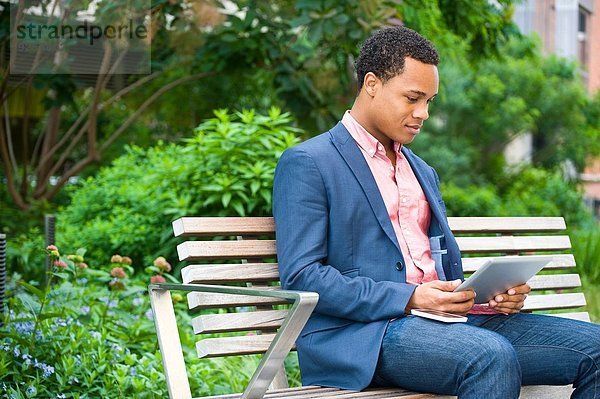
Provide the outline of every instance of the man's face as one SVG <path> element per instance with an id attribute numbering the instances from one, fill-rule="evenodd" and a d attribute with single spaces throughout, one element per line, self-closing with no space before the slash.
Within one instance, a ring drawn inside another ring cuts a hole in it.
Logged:
<path id="1" fill-rule="evenodd" d="M 372 99 L 368 111 L 369 126 L 364 127 L 389 149 L 392 145 L 391 141 L 396 141 L 403 145 L 411 143 L 419 132 L 424 121 L 429 118 L 428 109 L 429 103 L 437 95 L 439 80 L 437 66 L 426 64 L 411 58 L 406 58 L 404 72 L 392 78 L 384 83 L 373 75 L 370 81 L 368 76 L 365 80 L 365 84 L 372 86 L 366 89 Z"/>

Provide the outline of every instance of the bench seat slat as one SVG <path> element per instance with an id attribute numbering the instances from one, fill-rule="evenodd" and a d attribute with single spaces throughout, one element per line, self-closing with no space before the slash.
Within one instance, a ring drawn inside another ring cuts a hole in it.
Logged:
<path id="1" fill-rule="evenodd" d="M 263 311 L 258 311 L 220 314 L 209 314 L 196 317 L 192 320 L 193 329 L 195 334 L 206 333 L 230 332 L 267 329 L 275 329 L 281 326 L 287 315 L 288 310 L 267 310 Z"/>
<path id="2" fill-rule="evenodd" d="M 280 397 L 278 395 L 284 394 L 288 396 L 297 394 L 300 395 L 310 393 L 324 392 L 322 393 L 330 392 L 339 391 L 339 388 L 334 388 L 315 386 L 302 386 L 300 387 L 296 387 L 280 389 L 271 390 L 267 392 L 265 398 L 271 398 Z M 234 394 L 228 394 L 215 396 L 203 397 L 200 399 L 238 399 L 241 397 L 241 393 Z"/>
<path id="3" fill-rule="evenodd" d="M 539 251 L 544 251 L 567 250 L 571 248 L 569 236 L 563 235 L 558 236 L 510 236 L 488 237 L 457 237 L 456 239 L 462 253 L 499 252 L 516 252 Z"/>
<path id="4" fill-rule="evenodd" d="M 279 390 L 268 391 L 264 398 L 269 399 L 283 398 L 306 399 L 318 398 L 327 399 L 346 399 L 357 398 L 368 399 L 391 398 L 416 399 L 427 398 L 456 398 L 454 397 L 442 396 L 410 392 L 400 388 L 369 388 L 360 392 L 335 388 L 309 386 L 305 387 L 298 387 Z M 201 399 L 239 399 L 242 394 L 230 394 L 217 396 L 204 397 Z"/>

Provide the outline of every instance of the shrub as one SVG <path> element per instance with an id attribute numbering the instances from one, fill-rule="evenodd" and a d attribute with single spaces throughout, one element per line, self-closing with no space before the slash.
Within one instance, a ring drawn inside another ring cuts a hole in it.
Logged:
<path id="1" fill-rule="evenodd" d="M 204 122 L 195 131 L 194 137 L 180 144 L 160 144 L 151 148 L 128 147 L 126 154 L 114 161 L 111 166 L 102 169 L 97 176 L 88 178 L 79 188 L 72 190 L 71 204 L 59 213 L 57 221 L 57 243 L 67 242 L 75 246 L 93 248 L 87 256 L 93 260 L 103 259 L 118 251 L 130 254 L 133 259 L 149 261 L 168 248 L 166 259 L 174 259 L 175 242 L 172 236 L 171 221 L 179 217 L 192 215 L 211 216 L 269 215 L 271 211 L 272 180 L 277 160 L 283 151 L 300 140 L 295 136 L 300 132 L 291 125 L 292 119 L 273 107 L 266 116 L 250 111 L 231 113 L 225 110 L 215 111 L 215 117 Z"/>
<path id="2" fill-rule="evenodd" d="M 582 196 L 575 185 L 564 181 L 559 173 L 529 167 L 517 172 L 498 177 L 496 182 L 479 186 L 472 185 L 462 188 L 453 183 L 442 183 L 442 191 L 449 216 L 563 216 L 570 228 L 593 225 L 593 216 L 585 207 Z"/>
<path id="3" fill-rule="evenodd" d="M 0 397 L 15 398 L 164 398 L 168 396 L 147 290 L 151 275 L 160 276 L 172 281 L 173 277 L 166 273 L 168 267 L 164 258 L 157 258 L 145 273 L 136 273 L 128 258 L 116 255 L 99 267 L 87 263 L 82 249 L 68 256 L 60 256 L 58 248 L 48 248 L 54 267 L 48 273 L 46 283 L 42 285 L 20 281 L 18 276 L 13 276 L 8 287 L 9 294 L 8 311 L 0 326 Z M 191 319 L 182 295 L 174 294 L 173 298 L 178 320 L 190 327 L 179 330 L 186 358 L 192 392 L 204 396 L 242 391 L 259 362 L 257 356 L 200 360 L 195 357 L 195 338 L 191 328 Z M 286 358 L 286 367 L 297 371 L 297 360 L 293 356 Z M 291 380 L 296 386 L 300 383 L 296 380 Z"/>

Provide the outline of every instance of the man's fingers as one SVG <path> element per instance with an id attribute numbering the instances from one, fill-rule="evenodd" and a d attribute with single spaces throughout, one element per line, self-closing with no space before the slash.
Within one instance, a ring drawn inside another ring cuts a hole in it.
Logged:
<path id="1" fill-rule="evenodd" d="M 497 295 L 494 299 L 494 301 L 499 303 L 512 302 L 520 302 L 524 301 L 527 296 L 526 294 L 522 294 L 512 295 L 500 294 L 502 295 Z"/>
<path id="2" fill-rule="evenodd" d="M 523 284 L 512 288 L 508 290 L 507 294 L 511 295 L 520 294 L 527 294 L 531 291 L 531 287 L 527 284 Z"/>
<path id="3" fill-rule="evenodd" d="M 434 288 L 438 289 L 442 291 L 451 292 L 455 290 L 461 283 L 460 279 L 456 280 L 450 281 L 443 281 L 439 280 L 433 281 L 429 283 L 432 288 Z"/>

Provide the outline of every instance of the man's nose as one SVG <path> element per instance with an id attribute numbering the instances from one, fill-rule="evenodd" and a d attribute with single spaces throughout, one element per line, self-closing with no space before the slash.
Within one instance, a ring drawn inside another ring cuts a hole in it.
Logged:
<path id="1" fill-rule="evenodd" d="M 426 120 L 429 118 L 428 105 L 430 105 L 426 103 L 421 105 L 417 105 L 413 112 L 413 116 L 415 119 Z"/>

